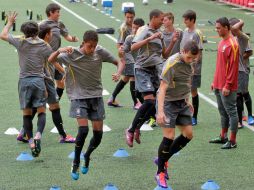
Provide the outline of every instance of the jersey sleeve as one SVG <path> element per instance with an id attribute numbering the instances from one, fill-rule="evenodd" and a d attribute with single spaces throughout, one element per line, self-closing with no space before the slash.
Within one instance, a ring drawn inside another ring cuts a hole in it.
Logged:
<path id="1" fill-rule="evenodd" d="M 167 60 L 166 64 L 163 67 L 160 79 L 164 81 L 167 83 L 169 88 L 175 88 L 174 77 L 174 70 L 173 66 L 170 61 Z"/>
<path id="2" fill-rule="evenodd" d="M 60 21 L 59 23 L 60 33 L 63 37 L 67 36 L 69 34 L 68 30 L 62 22 Z"/>
<path id="3" fill-rule="evenodd" d="M 69 66 L 71 61 L 69 57 L 70 55 L 66 53 L 60 53 L 57 58 L 57 60 L 58 62 L 63 64 L 68 67 Z"/>
<path id="4" fill-rule="evenodd" d="M 8 40 L 7 41 L 16 48 L 19 49 L 22 41 L 25 39 L 23 36 L 14 36 L 10 34 L 8 36 Z"/>
<path id="5" fill-rule="evenodd" d="M 194 35 L 193 39 L 197 44 L 200 50 L 203 50 L 203 35 L 201 31 L 200 30 L 196 30 L 196 34 Z"/>
<path id="6" fill-rule="evenodd" d="M 118 44 L 123 44 L 126 36 L 125 35 L 126 31 L 126 27 L 122 26 L 121 25 L 119 29 L 118 32 L 119 30 L 119 35 L 117 41 Z"/>
<path id="7" fill-rule="evenodd" d="M 100 50 L 100 54 L 102 61 L 103 62 L 107 62 L 112 63 L 117 62 L 117 60 L 110 52 L 103 48 Z"/>
<path id="8" fill-rule="evenodd" d="M 147 29 L 146 31 L 144 27 L 140 27 L 137 32 L 132 42 L 132 43 L 136 43 L 141 41 L 145 39 L 147 36 Z"/>
<path id="9" fill-rule="evenodd" d="M 123 45 L 123 49 L 125 53 L 127 53 L 131 51 L 131 47 L 132 41 L 131 36 L 127 36 L 127 39 L 126 37 L 125 41 Z"/>

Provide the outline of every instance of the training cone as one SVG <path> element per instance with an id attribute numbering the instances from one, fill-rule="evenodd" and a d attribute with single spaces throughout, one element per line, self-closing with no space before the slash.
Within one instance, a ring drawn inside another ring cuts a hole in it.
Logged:
<path id="1" fill-rule="evenodd" d="M 52 133 L 56 133 L 54 134 L 58 133 L 58 131 L 56 127 L 55 127 L 53 128 L 52 128 L 50 132 Z"/>
<path id="2" fill-rule="evenodd" d="M 103 96 L 106 96 L 110 94 L 106 89 L 103 89 L 103 93 L 102 91 Z"/>
<path id="3" fill-rule="evenodd" d="M 168 186 L 168 188 L 163 188 L 159 186 L 158 186 L 153 190 L 172 190 L 172 188 Z"/>
<path id="4" fill-rule="evenodd" d="M 9 135 L 18 135 L 19 133 L 19 131 L 15 128 L 8 128 L 4 133 L 4 134 Z"/>
<path id="5" fill-rule="evenodd" d="M 69 158 L 73 160 L 74 159 L 74 155 L 75 155 L 74 151 L 70 153 L 68 157 Z M 82 160 L 84 160 L 84 153 L 81 153 L 80 158 Z"/>
<path id="6" fill-rule="evenodd" d="M 103 125 L 103 132 L 107 132 L 111 131 L 111 128 L 108 126 L 104 124 Z"/>
<path id="7" fill-rule="evenodd" d="M 115 157 L 121 157 L 119 158 L 127 157 L 130 155 L 128 153 L 125 149 L 121 148 L 117 150 L 113 155 Z"/>
<path id="8" fill-rule="evenodd" d="M 118 190 L 118 188 L 111 183 L 110 183 L 106 185 L 103 190 Z"/>
<path id="9" fill-rule="evenodd" d="M 58 186 L 53 186 L 49 189 L 52 190 L 60 190 L 62 189 Z"/>
<path id="10" fill-rule="evenodd" d="M 208 181 L 204 183 L 201 187 L 202 190 L 219 190 L 220 188 L 220 187 L 217 183 L 212 180 L 208 180 Z"/>
<path id="11" fill-rule="evenodd" d="M 22 152 L 16 159 L 18 161 L 30 161 L 34 159 L 33 156 L 26 152 Z"/>
<path id="12" fill-rule="evenodd" d="M 140 130 L 143 131 L 152 131 L 153 129 L 149 124 L 145 123 L 141 126 Z"/>

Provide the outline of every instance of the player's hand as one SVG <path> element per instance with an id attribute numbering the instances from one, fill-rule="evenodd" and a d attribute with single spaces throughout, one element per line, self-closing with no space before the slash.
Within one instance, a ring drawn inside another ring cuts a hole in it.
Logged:
<path id="1" fill-rule="evenodd" d="M 73 52 L 73 48 L 71 47 L 62 47 L 64 48 L 59 48 L 58 51 L 60 53 L 66 53 L 71 54 Z"/>
<path id="2" fill-rule="evenodd" d="M 149 40 L 150 41 L 156 38 L 157 38 L 161 39 L 162 37 L 162 33 L 161 32 L 157 32 L 155 33 L 148 38 Z"/>
<path id="3" fill-rule="evenodd" d="M 214 89 L 214 85 L 215 84 L 211 83 L 210 90 L 213 91 Z"/>
<path id="4" fill-rule="evenodd" d="M 15 12 L 9 12 L 7 17 L 8 19 L 8 23 L 12 25 L 16 20 L 17 14 L 18 16 L 17 12 L 13 11 Z"/>
<path id="5" fill-rule="evenodd" d="M 193 105 L 188 101 L 190 100 L 186 100 L 186 103 L 189 107 L 191 112 L 194 113 L 194 109 Z"/>
<path id="6" fill-rule="evenodd" d="M 79 40 L 76 36 L 72 36 L 72 42 L 78 42 Z"/>
<path id="7" fill-rule="evenodd" d="M 158 125 L 163 126 L 165 124 L 166 118 L 165 113 L 163 112 L 158 112 L 158 114 L 156 116 L 156 121 Z"/>
<path id="8" fill-rule="evenodd" d="M 228 96 L 230 94 L 230 90 L 229 90 L 224 87 L 222 90 L 222 95 L 224 96 Z"/>
<path id="9" fill-rule="evenodd" d="M 179 31 L 175 30 L 173 34 L 173 36 L 172 41 L 175 42 L 179 39 L 180 35 Z"/>
<path id="10" fill-rule="evenodd" d="M 116 82 L 119 80 L 121 75 L 117 73 L 113 73 L 115 74 L 112 74 L 112 80 Z"/>

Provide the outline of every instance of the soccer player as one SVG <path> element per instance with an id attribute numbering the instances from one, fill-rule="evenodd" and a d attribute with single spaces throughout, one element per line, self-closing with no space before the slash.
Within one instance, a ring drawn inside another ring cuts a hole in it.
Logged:
<path id="1" fill-rule="evenodd" d="M 121 79 L 116 86 L 112 94 L 112 95 L 107 102 L 108 106 L 115 107 L 121 107 L 117 101 L 116 100 L 117 95 L 118 95 L 128 82 L 130 81 L 130 90 L 131 94 L 134 104 L 133 108 L 138 110 L 141 105 L 137 100 L 135 92 L 135 81 L 133 75 L 132 68 L 131 64 L 126 64 L 126 68 L 124 70 L 123 75 Z M 119 50 L 124 43 L 127 36 L 132 34 L 132 27 L 133 21 L 135 17 L 135 11 L 132 9 L 127 9 L 124 14 L 125 14 L 125 19 L 124 23 L 122 23 L 119 29 L 119 35 L 117 43 L 117 47 Z M 125 56 L 123 61 L 128 62 L 128 57 Z"/>
<path id="2" fill-rule="evenodd" d="M 159 30 L 163 22 L 163 12 L 157 9 L 155 9 L 150 12 L 150 20 L 149 25 L 144 26 L 140 28 L 133 40 L 133 44 L 131 47 L 131 51 L 138 51 L 135 66 L 135 84 L 138 91 L 142 93 L 144 100 L 142 105 L 137 112 L 131 125 L 128 129 L 125 130 L 125 134 L 126 142 L 129 147 L 133 147 L 133 142 L 134 138 L 137 143 L 140 144 L 140 128 L 144 122 L 150 118 L 150 117 L 155 115 L 155 98 L 156 92 L 159 86 L 159 79 L 158 75 L 157 66 L 163 62 L 162 57 L 163 49 L 162 34 Z"/>
<path id="3" fill-rule="evenodd" d="M 54 51 L 59 50 L 57 49 L 61 47 L 61 36 L 63 36 L 65 40 L 69 41 L 70 42 L 77 42 L 78 38 L 75 36 L 71 36 L 68 31 L 64 24 L 60 21 L 59 22 L 60 14 L 60 6 L 55 3 L 51 3 L 46 7 L 46 11 L 47 19 L 41 22 L 40 24 L 47 25 L 51 27 L 52 34 L 52 38 L 50 42 L 49 43 L 53 50 Z M 61 73 L 59 73 L 51 64 L 50 68 L 55 80 L 56 80 L 56 84 L 57 88 L 56 89 L 59 99 L 61 98 L 63 93 L 64 87 L 64 80 L 62 80 L 63 76 Z"/>
<path id="4" fill-rule="evenodd" d="M 88 172 L 91 153 L 98 147 L 101 142 L 103 131 L 103 121 L 105 117 L 104 105 L 102 95 L 101 71 L 102 67 L 102 62 L 109 62 L 118 66 L 117 73 L 111 74 L 114 81 L 119 80 L 122 71 L 124 67 L 124 63 L 118 61 L 105 49 L 98 45 L 98 34 L 94 31 L 86 31 L 83 37 L 83 41 L 80 47 L 74 48 L 66 48 L 60 49 L 52 54 L 49 59 L 49 62 L 53 62 L 57 61 L 67 66 L 66 77 L 66 91 L 68 96 L 71 101 L 70 116 L 77 119 L 78 126 L 78 133 L 76 137 L 75 150 L 75 154 L 71 171 L 71 175 L 74 180 L 78 180 L 79 176 L 80 155 L 89 130 L 88 125 L 88 120 L 92 120 L 93 136 L 87 150 L 84 156 L 85 163 L 81 168 L 82 173 L 84 174 Z"/>
<path id="5" fill-rule="evenodd" d="M 199 55 L 193 66 L 194 66 L 194 74 L 192 78 L 192 86 L 191 91 L 192 99 L 192 103 L 194 110 L 193 116 L 192 119 L 192 126 L 197 125 L 197 118 L 199 106 L 199 102 L 198 89 L 201 85 L 201 77 L 202 59 L 203 39 L 202 34 L 200 30 L 196 28 L 195 24 L 196 22 L 196 14 L 197 13 L 192 10 L 187 10 L 183 15 L 184 23 L 187 28 L 183 31 L 183 36 L 181 41 L 180 48 L 182 49 L 187 41 L 192 40 L 196 42 L 200 48 Z"/>
<path id="6" fill-rule="evenodd" d="M 218 48 L 216 66 L 213 82 L 211 85 L 211 89 L 215 91 L 216 99 L 217 97 L 218 109 L 220 114 L 221 120 L 221 132 L 219 137 L 214 139 L 210 140 L 210 143 L 218 143 L 223 144 L 222 149 L 229 149 L 237 147 L 236 138 L 238 127 L 238 117 L 237 112 L 236 103 L 238 84 L 239 48 L 237 40 L 231 35 L 230 28 L 230 23 L 226 17 L 221 17 L 216 22 L 216 28 L 217 32 L 222 39 L 218 44 Z M 229 126 L 231 130 L 230 139 L 228 139 L 227 134 Z"/>
<path id="7" fill-rule="evenodd" d="M 162 127 L 163 138 L 158 150 L 158 170 L 155 177 L 158 185 L 163 188 L 167 188 L 166 178 L 168 178 L 167 173 L 167 169 L 165 166 L 167 162 L 172 156 L 173 154 L 178 152 L 190 142 L 193 136 L 192 127 L 192 107 L 189 102 L 189 98 L 191 90 L 191 79 L 193 72 L 192 64 L 197 57 L 198 57 L 199 49 L 198 45 L 192 41 L 187 41 L 184 46 L 180 53 L 177 53 L 167 59 L 162 71 L 161 78 L 160 86 L 158 91 L 157 100 L 157 110 L 156 121 Z M 175 126 L 177 125 L 182 133 L 175 139 Z"/>
<path id="8" fill-rule="evenodd" d="M 232 34 L 237 37 L 237 40 L 239 44 L 239 57 L 240 55 L 239 62 L 238 84 L 237 101 L 237 109 L 238 113 L 239 123 L 240 124 L 238 128 L 242 128 L 243 126 L 242 121 L 243 103 L 244 99 L 248 112 L 248 124 L 250 125 L 254 125 L 254 120 L 252 114 L 252 100 L 248 90 L 249 80 L 249 75 L 250 71 L 249 64 L 249 57 L 253 54 L 252 50 L 250 46 L 250 41 L 249 36 L 242 31 L 242 26 L 243 28 L 244 23 L 243 21 L 236 18 L 232 18 L 228 21 L 230 22 L 231 30 Z"/>
<path id="9" fill-rule="evenodd" d="M 44 41 L 38 37 L 38 30 L 39 32 L 38 24 L 32 21 L 26 22 L 21 25 L 21 31 L 25 35 L 21 37 L 16 37 L 10 34 L 9 31 L 16 19 L 17 13 L 13 12 L 8 15 L 8 22 L 1 32 L 0 37 L 3 40 L 8 42 L 16 48 L 18 52 L 20 69 L 18 90 L 19 94 L 20 106 L 23 112 L 23 124 L 24 128 L 29 140 L 29 145 L 31 149 L 32 155 L 35 157 L 39 156 L 41 149 L 40 142 L 41 144 L 41 137 L 45 126 L 46 118 L 45 108 L 46 100 L 46 89 L 44 81 L 44 74 L 43 70 L 44 64 L 47 60 L 52 51 L 51 47 Z M 37 131 L 35 136 L 33 139 L 32 108 L 37 108 L 38 117 L 37 124 Z"/>

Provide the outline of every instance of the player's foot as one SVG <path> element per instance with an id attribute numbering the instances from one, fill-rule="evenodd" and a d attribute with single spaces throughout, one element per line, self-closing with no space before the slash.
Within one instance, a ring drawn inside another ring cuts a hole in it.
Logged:
<path id="1" fill-rule="evenodd" d="M 157 127 L 156 122 L 156 121 L 152 116 L 148 121 L 148 125 L 152 127 Z"/>
<path id="2" fill-rule="evenodd" d="M 28 143 L 28 141 L 27 137 L 24 137 L 23 134 L 19 133 L 17 136 L 16 140 L 24 143 Z"/>
<path id="3" fill-rule="evenodd" d="M 129 147 L 133 147 L 134 133 L 129 132 L 127 128 L 125 131 L 125 135 L 126 143 Z"/>
<path id="4" fill-rule="evenodd" d="M 242 119 L 243 121 L 247 121 L 248 117 L 247 119 L 247 116 L 243 116 Z"/>
<path id="5" fill-rule="evenodd" d="M 237 144 L 232 142 L 233 141 L 228 141 L 220 148 L 223 149 L 228 149 L 237 148 Z"/>
<path id="6" fill-rule="evenodd" d="M 136 129 L 134 134 L 134 138 L 137 143 L 140 144 L 141 144 L 141 142 L 140 138 L 141 134 L 139 129 Z"/>
<path id="7" fill-rule="evenodd" d="M 157 183 L 158 186 L 164 188 L 168 188 L 165 176 L 165 173 L 163 172 L 158 173 L 160 174 L 156 174 L 155 179 Z"/>
<path id="8" fill-rule="evenodd" d="M 239 123 L 238 124 L 238 129 L 240 129 L 244 128 L 244 125 Z"/>
<path id="9" fill-rule="evenodd" d="M 248 116 L 248 124 L 250 125 L 254 125 L 254 120 L 252 116 Z"/>
<path id="10" fill-rule="evenodd" d="M 133 106 L 134 111 L 135 110 L 138 110 L 142 105 L 139 101 Z"/>
<path id="11" fill-rule="evenodd" d="M 217 137 L 213 139 L 212 139 L 208 142 L 210 143 L 223 144 L 227 142 L 228 140 L 228 138 L 223 138 L 220 136 L 218 137 Z"/>
<path id="12" fill-rule="evenodd" d="M 110 97 L 107 103 L 109 105 L 107 106 L 114 107 L 123 107 L 115 100 L 113 100 L 113 97 Z"/>
<path id="13" fill-rule="evenodd" d="M 79 178 L 79 165 L 73 163 L 72 165 L 71 172 L 71 176 L 73 180 L 78 180 Z"/>
<path id="14" fill-rule="evenodd" d="M 61 143 L 75 143 L 75 138 L 70 135 L 66 135 L 66 137 L 65 138 L 61 137 L 59 141 Z"/>
<path id="15" fill-rule="evenodd" d="M 34 143 L 33 143 L 30 145 L 31 151 L 33 157 L 38 157 L 41 151 L 41 145 L 40 147 L 41 141 L 40 139 L 34 139 Z"/>
<path id="16" fill-rule="evenodd" d="M 90 158 L 89 158 L 84 155 L 84 163 L 82 167 L 81 166 L 81 170 L 82 174 L 87 174 L 89 170 L 89 168 Z"/>
<path id="17" fill-rule="evenodd" d="M 165 172 L 165 177 L 168 181 L 169 178 L 168 171 L 167 172 L 168 164 L 168 160 L 165 164 L 164 168 Z M 158 167 L 158 158 L 157 156 L 154 160 L 154 162 Z"/>
<path id="18" fill-rule="evenodd" d="M 197 118 L 194 118 L 193 116 L 192 121 L 192 126 L 198 125 L 197 124 Z"/>

